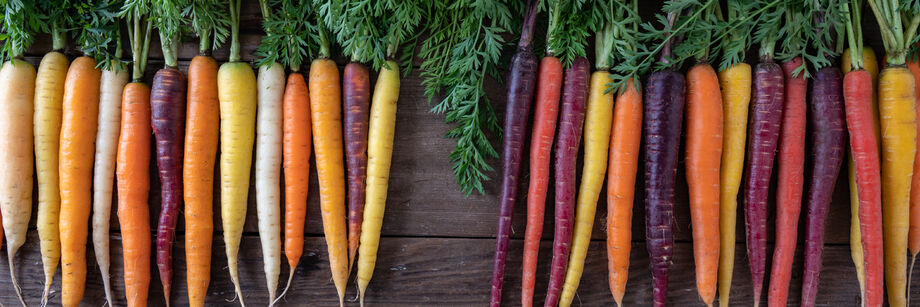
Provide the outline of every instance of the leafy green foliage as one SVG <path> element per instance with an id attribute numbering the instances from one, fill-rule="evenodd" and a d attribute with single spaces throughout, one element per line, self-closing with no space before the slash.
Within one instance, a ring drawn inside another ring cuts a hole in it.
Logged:
<path id="1" fill-rule="evenodd" d="M 201 47 L 200 51 L 203 53 L 210 49 L 217 49 L 224 43 L 230 34 L 229 25 L 229 16 L 224 7 L 224 1 L 216 0 L 195 0 L 183 10 L 182 15 L 186 20 L 190 20 L 195 32 L 201 41 Z"/>
<path id="2" fill-rule="evenodd" d="M 756 25 L 757 18 L 751 18 L 759 4 L 758 1 L 738 0 L 728 0 L 726 9 L 728 17 L 722 23 L 723 31 L 721 31 L 723 39 L 720 40 L 722 56 L 722 59 L 719 65 L 719 70 L 725 70 L 737 64 L 745 61 L 745 56 L 748 49 L 752 42 L 752 37 L 750 34 Z"/>
<path id="3" fill-rule="evenodd" d="M 837 43 L 839 38 L 841 43 L 843 38 L 841 32 L 844 27 L 845 15 L 841 9 L 842 5 L 841 0 L 786 0 L 785 17 L 778 31 L 778 39 L 782 44 L 776 58 L 781 61 L 786 61 L 798 56 L 804 59 L 803 65 L 795 70 L 792 74 L 804 73 L 805 78 L 812 76 L 806 67 L 810 64 L 815 70 L 832 65 L 833 57 L 840 55 L 842 45 Z"/>
<path id="4" fill-rule="evenodd" d="M 147 15 L 150 9 L 150 4 L 149 0 L 127 0 L 122 7 L 118 15 L 124 18 L 128 26 L 128 36 L 132 52 L 133 66 L 132 79 L 136 80 L 140 80 L 143 76 L 146 66 L 147 56 L 149 49 L 149 44 L 152 27 L 152 21 L 148 20 Z"/>
<path id="5" fill-rule="evenodd" d="M 120 5 L 119 1 L 114 0 L 74 2 L 71 13 L 76 33 L 76 41 L 86 55 L 93 57 L 99 67 L 106 69 L 116 69 L 122 65 L 112 65 L 123 62 L 117 55 L 116 49 L 120 47 L 118 40 L 120 39 L 118 20 Z"/>
<path id="6" fill-rule="evenodd" d="M 425 59 L 421 66 L 425 92 L 430 101 L 443 97 L 431 111 L 446 114 L 446 123 L 457 125 L 447 133 L 447 137 L 458 139 L 456 147 L 449 157 L 462 191 L 468 195 L 474 191 L 483 192 L 483 181 L 490 179 L 485 173 L 495 170 L 486 160 L 499 156 L 488 139 L 488 133 L 499 134 L 501 129 L 494 111 L 482 86 L 488 76 L 498 75 L 498 68 L 503 50 L 507 43 L 504 37 L 512 26 L 512 12 L 507 1 L 443 0 L 427 1 L 427 30 L 430 36 L 423 41 L 419 56 Z"/>
<path id="7" fill-rule="evenodd" d="M 188 6 L 187 0 L 151 0 L 152 4 L 150 14 L 150 19 L 158 30 L 165 63 L 168 66 L 177 66 L 177 58 L 178 46 L 181 35 L 182 26 L 187 23 L 182 13 L 184 9 Z"/>
<path id="8" fill-rule="evenodd" d="M 549 25 L 547 31 L 547 54 L 555 55 L 562 61 L 565 67 L 569 67 L 574 59 L 586 56 L 586 49 L 591 33 L 598 30 L 597 26 L 605 20 L 605 7 L 610 6 L 606 1 L 596 0 L 547 0 L 549 7 Z"/>
<path id="9" fill-rule="evenodd" d="M 35 2 L 30 0 L 0 0 L 0 6 L 4 11 L 3 18 L 0 22 L 0 41 L 2 41 L 2 47 L 0 47 L 0 63 L 4 62 L 15 57 L 22 55 L 34 40 L 34 33 L 44 29 L 46 25 L 42 22 L 42 18 L 37 9 Z"/>
<path id="10" fill-rule="evenodd" d="M 308 0 L 276 0 L 270 2 L 270 6 L 279 9 L 262 23 L 266 33 L 257 49 L 255 56 L 261 57 L 255 62 L 260 66 L 276 62 L 295 71 L 299 69 L 303 62 L 310 58 L 316 48 L 316 39 L 311 39 L 316 28 L 310 22 L 313 13 L 312 8 Z"/>
<path id="11" fill-rule="evenodd" d="M 920 1 L 916 0 L 869 0 L 868 2 L 879 25 L 882 38 L 886 51 L 886 62 L 891 65 L 903 65 L 911 50 L 918 41 L 918 27 L 920 27 Z"/>
<path id="12" fill-rule="evenodd" d="M 395 57 L 398 46 L 404 41 L 414 41 L 418 34 L 415 30 L 423 16 L 423 4 L 428 1 L 422 0 L 359 0 L 349 1 L 327 0 L 317 0 L 319 5 L 318 10 L 324 24 L 327 28 L 332 29 L 335 39 L 342 48 L 342 53 L 349 56 L 352 61 L 371 64 L 376 69 L 380 69 L 388 58 Z M 404 54 L 414 55 L 414 45 L 402 48 Z M 411 57 L 407 59 L 400 59 L 402 63 L 411 63 Z"/>

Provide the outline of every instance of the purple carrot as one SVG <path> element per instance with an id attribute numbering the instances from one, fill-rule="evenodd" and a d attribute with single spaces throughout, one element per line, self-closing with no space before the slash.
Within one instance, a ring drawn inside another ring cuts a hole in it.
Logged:
<path id="1" fill-rule="evenodd" d="M 172 248 L 175 237 L 175 230 L 183 197 L 182 172 L 183 152 L 186 106 L 185 102 L 187 84 L 185 75 L 177 69 L 172 67 L 167 67 L 158 71 L 154 77 L 151 93 L 151 108 L 152 124 L 156 142 L 156 154 L 159 179 L 161 183 L 161 208 L 157 230 L 156 251 L 156 259 L 165 297 L 168 303 L 172 279 Z"/>
<path id="2" fill-rule="evenodd" d="M 497 239 L 492 280 L 491 296 L 490 305 L 494 307 L 500 306 L 504 272 L 511 228 L 513 210 L 517 197 L 518 182 L 525 141 L 527 124 L 535 89 L 537 66 L 537 60 L 531 46 L 534 22 L 536 18 L 538 1 L 528 0 L 526 7 L 525 18 L 521 37 L 516 51 L 511 60 L 507 77 L 507 97 L 505 121 L 503 131 L 503 174 L 500 213 L 498 221 Z"/>
<path id="3" fill-rule="evenodd" d="M 811 93 L 810 113 L 812 136 L 812 168 L 807 203 L 807 212 L 804 268 L 801 306 L 814 306 L 818 287 L 825 233 L 825 224 L 834 188 L 844 157 L 844 146 L 847 136 L 844 105 L 842 94 L 842 74 L 838 68 L 826 67 L 819 70 L 815 76 Z"/>
<path id="4" fill-rule="evenodd" d="M 346 65 L 343 76 L 344 130 L 344 137 L 347 169 L 348 173 L 348 241 L 349 269 L 353 265 L 359 241 L 360 229 L 362 223 L 365 198 L 365 180 L 366 176 L 368 135 L 370 86 L 368 69 L 364 64 L 353 62 Z"/>
<path id="5" fill-rule="evenodd" d="M 665 70 L 652 73 L 648 78 L 645 91 L 643 122 L 645 153 L 645 164 L 646 242 L 651 260 L 654 306 L 664 306 L 667 298 L 668 276 L 673 254 L 673 224 L 674 191 L 686 88 L 684 75 L 672 70 Z"/>
<path id="6" fill-rule="evenodd" d="M 751 115 L 745 172 L 746 176 L 744 181 L 745 187 L 744 197 L 746 228 L 746 244 L 753 285 L 755 307 L 759 303 L 765 274 L 766 250 L 767 200 L 774 158 L 777 148 L 783 113 L 784 91 L 784 71 L 769 57 L 763 57 L 757 66 L 754 79 Z"/>
<path id="7" fill-rule="evenodd" d="M 564 281 L 573 234 L 574 209 L 576 198 L 576 165 L 585 117 L 586 99 L 588 91 L 587 82 L 589 75 L 589 64 L 586 58 L 577 58 L 573 62 L 571 67 L 565 72 L 559 123 L 558 137 L 555 146 L 555 161 L 554 165 L 555 181 L 555 225 L 552 263 L 548 289 L 544 306 L 551 307 L 557 304 Z"/>

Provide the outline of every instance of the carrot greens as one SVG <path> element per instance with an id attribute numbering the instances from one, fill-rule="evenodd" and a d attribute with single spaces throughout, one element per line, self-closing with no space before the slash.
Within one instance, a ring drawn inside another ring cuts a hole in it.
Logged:
<path id="1" fill-rule="evenodd" d="M 182 12 L 183 17 L 190 22 L 200 41 L 199 49 L 199 53 L 206 54 L 215 49 L 219 48 L 226 40 L 229 35 L 229 16 L 223 8 L 223 1 L 215 0 L 197 0 L 188 5 Z"/>

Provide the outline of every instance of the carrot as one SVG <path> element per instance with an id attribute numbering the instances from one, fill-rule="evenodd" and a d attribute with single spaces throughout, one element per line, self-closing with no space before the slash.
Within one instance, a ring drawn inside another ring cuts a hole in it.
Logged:
<path id="1" fill-rule="evenodd" d="M 238 34 L 241 0 L 230 1 L 231 31 L 231 41 L 229 62 L 221 65 L 218 71 L 217 77 L 220 118 L 220 184 L 221 216 L 224 235 L 225 250 L 228 260 L 230 276 L 241 305 L 245 305 L 239 282 L 238 267 L 238 254 L 248 201 L 249 182 L 255 130 L 255 119 L 257 103 L 256 77 L 250 65 L 240 61 Z"/>
<path id="2" fill-rule="evenodd" d="M 125 295 L 129 306 L 144 306 L 147 302 L 150 273 L 150 234 L 148 196 L 150 182 L 149 171 L 151 131 L 150 88 L 136 79 L 124 88 L 121 129 L 117 155 L 118 213 L 123 241 Z"/>
<path id="3" fill-rule="evenodd" d="M 586 99 L 588 94 L 589 63 L 586 58 L 580 57 L 573 60 L 572 65 L 565 71 L 559 122 L 559 135 L 556 141 L 554 166 L 555 182 L 554 187 L 555 215 L 553 250 L 553 254 L 548 288 L 544 307 L 557 306 L 566 273 L 573 232 L 573 222 L 575 202 L 577 156 L 581 141 L 584 124 Z"/>
<path id="4" fill-rule="evenodd" d="M 784 73 L 785 89 L 782 125 L 779 148 L 779 164 L 777 196 L 776 247 L 773 254 L 773 265 L 771 269 L 768 300 L 769 306 L 786 306 L 793 259 L 795 253 L 803 184 L 806 111 L 806 95 L 807 83 L 802 72 L 796 76 L 795 71 L 804 64 L 801 57 L 795 57 L 783 63 L 782 68 Z"/>
<path id="5" fill-rule="evenodd" d="M 325 36 L 325 31 L 321 31 L 322 50 L 320 52 L 320 58 L 314 60 L 310 66 L 309 87 L 311 119 L 313 126 L 312 132 L 317 170 L 319 180 L 322 217 L 332 276 L 339 298 L 340 305 L 344 305 L 344 293 L 348 275 L 347 241 L 346 230 L 344 172 L 341 109 L 341 90 L 338 69 L 335 63 L 329 59 L 329 44 Z"/>
<path id="6" fill-rule="evenodd" d="M 280 269 L 281 247 L 280 232 L 280 204 L 281 200 L 280 181 L 281 174 L 282 100 L 284 93 L 284 69 L 278 62 L 260 66 L 258 76 L 258 101 L 255 173 L 256 187 L 256 195 L 259 231 L 263 254 L 263 268 L 265 272 L 270 303 L 275 300 Z"/>
<path id="7" fill-rule="evenodd" d="M 490 306 L 495 307 L 500 306 L 504 274 L 510 236 L 513 210 L 517 197 L 518 182 L 528 119 L 531 104 L 533 99 L 537 67 L 536 57 L 532 51 L 533 26 L 537 15 L 539 1 L 527 0 L 522 33 L 516 51 L 509 63 L 506 113 L 503 131 L 503 139 L 502 170 L 503 176 L 500 209 L 498 221 L 496 245 L 491 286 L 491 295 Z"/>
<path id="8" fill-rule="evenodd" d="M 0 138 L 6 156 L 0 163 L 0 208 L 2 215 L 4 232 L 7 243 L 7 253 L 12 284 L 21 303 L 26 306 L 16 277 L 14 258 L 16 253 L 25 242 L 29 221 L 31 215 L 33 171 L 33 105 L 35 97 L 36 72 L 33 66 L 21 59 L 15 58 L 4 63 L 0 71 L 0 122 L 4 123 L 0 128 Z"/>
<path id="9" fill-rule="evenodd" d="M 166 68 L 158 70 L 154 77 L 151 92 L 151 111 L 153 130 L 156 143 L 156 155 L 159 178 L 161 183 L 161 208 L 157 230 L 157 264 L 164 293 L 166 304 L 169 305 L 169 297 L 172 281 L 172 247 L 175 237 L 175 228 L 178 221 L 182 195 L 182 161 L 186 104 L 185 104 L 187 80 L 184 74 L 168 63 Z"/>
<path id="10" fill-rule="evenodd" d="M 910 70 L 906 68 L 906 57 L 911 43 L 915 41 L 918 24 L 914 22 L 907 23 L 906 20 L 917 20 L 920 16 L 907 6 L 900 5 L 879 4 L 877 0 L 870 0 L 869 4 L 879 24 L 886 49 L 886 68 L 881 71 L 879 78 L 879 99 L 881 142 L 881 162 L 882 202 L 885 282 L 888 294 L 888 301 L 891 306 L 906 306 L 907 260 L 904 253 L 908 248 L 908 238 L 910 214 L 910 190 L 914 160 L 917 149 L 916 95 L 915 82 Z"/>
<path id="11" fill-rule="evenodd" d="M 745 154 L 746 131 L 748 115 L 748 109 L 751 98 L 751 65 L 741 62 L 719 72 L 719 77 L 722 91 L 724 124 L 723 150 L 721 158 L 720 187 L 720 215 L 719 219 L 720 231 L 719 288 L 719 297 L 720 306 L 725 307 L 729 305 L 730 290 L 734 265 L 736 229 L 737 198 L 742 178 L 743 163 Z"/>
<path id="12" fill-rule="evenodd" d="M 607 193 L 607 227 L 608 279 L 611 292 L 618 306 L 622 306 L 622 302 L 625 292 L 625 285 L 628 279 L 629 255 L 631 250 L 633 205 L 635 193 L 635 186 L 642 126 L 642 98 L 637 86 L 631 78 L 619 93 L 614 108 L 608 164 Z"/>
<path id="13" fill-rule="evenodd" d="M 344 135 L 348 189 L 348 266 L 350 271 L 355 259 L 359 241 L 365 201 L 365 182 L 367 174 L 367 158 L 370 85 L 368 67 L 358 62 L 352 62 L 345 66 L 343 77 L 343 101 L 344 117 L 343 122 L 345 131 Z"/>
<path id="14" fill-rule="evenodd" d="M 42 297 L 42 305 L 46 305 L 48 296 L 61 253 L 60 233 L 57 222 L 59 218 L 60 206 L 60 199 L 58 169 L 58 156 L 60 141 L 60 132 L 64 86 L 69 61 L 63 53 L 53 51 L 46 54 L 38 68 L 35 85 L 34 134 L 36 179 L 38 183 L 38 200 L 36 225 L 38 229 L 44 276 L 44 291 Z"/>
<path id="15" fill-rule="evenodd" d="M 285 215 L 284 248 L 289 266 L 289 277 L 287 285 L 281 296 L 289 289 L 296 268 L 303 253 L 304 239 L 304 226 L 306 215 L 307 198 L 309 186 L 309 163 L 311 152 L 311 126 L 309 93 L 303 75 L 295 70 L 288 77 L 282 104 L 283 114 L 283 166 L 285 201 Z"/>
<path id="16" fill-rule="evenodd" d="M 367 186 L 366 206 L 364 213 L 359 249 L 357 280 L 360 301 L 363 307 L 364 296 L 376 263 L 381 229 L 384 213 L 395 131 L 397 106 L 400 84 L 398 63 L 390 59 L 380 70 L 375 87 L 370 111 Z"/>
<path id="17" fill-rule="evenodd" d="M 101 85 L 98 122 L 99 126 L 97 130 L 94 173 L 93 178 L 93 243 L 95 256 L 102 278 L 107 301 L 110 305 L 113 297 L 110 282 L 109 269 L 110 265 L 109 250 L 109 224 L 111 217 L 111 209 L 116 153 L 120 128 L 121 108 L 121 102 L 124 86 L 128 83 L 129 75 L 125 67 L 118 67 L 114 64 L 109 68 L 102 71 L 100 82 Z"/>
<path id="18" fill-rule="evenodd" d="M 60 183 L 61 193 L 60 234 L 62 245 L 62 305 L 67 306 L 77 306 L 82 298 L 85 286 L 86 268 L 86 243 L 91 202 L 92 167 L 100 85 L 100 70 L 95 68 L 96 64 L 92 58 L 84 56 L 74 60 L 69 69 L 65 82 L 62 117 L 60 156 Z"/>
<path id="19" fill-rule="evenodd" d="M 217 77 L 218 69 L 217 62 L 210 56 L 200 55 L 193 58 L 189 65 L 188 74 L 187 112 L 183 164 L 183 189 L 185 205 L 185 242 L 189 306 L 204 306 L 210 275 L 211 252 L 213 229 L 213 199 L 214 165 L 218 146 L 219 128 L 219 110 Z"/>
<path id="20" fill-rule="evenodd" d="M 717 74 L 709 64 L 703 63 L 694 66 L 687 74 L 687 139 L 685 163 L 689 188 L 694 247 L 694 258 L 696 266 L 696 275 L 698 292 L 705 304 L 711 306 L 715 297 L 718 261 L 719 231 L 718 227 L 719 197 L 719 177 L 722 141 L 722 107 Z"/>
<path id="21" fill-rule="evenodd" d="M 530 181 L 527 195 L 527 223 L 525 235 L 522 286 L 522 306 L 531 306 L 532 304 L 540 239 L 542 235 L 546 196 L 549 179 L 549 169 L 551 149 L 554 139 L 562 81 L 563 70 L 561 61 L 553 56 L 546 56 L 541 60 L 537 80 L 535 116 L 530 148 Z"/>
<path id="22" fill-rule="evenodd" d="M 865 276 L 863 251 L 860 235 L 859 208 L 859 199 L 856 176 L 856 168 L 852 153 L 848 153 L 848 175 L 850 189 L 851 217 L 850 247 L 851 253 L 857 273 L 857 278 L 859 282 L 862 296 L 865 297 Z M 875 55 L 872 49 L 868 47 L 862 47 L 862 69 L 866 70 L 870 75 L 872 79 L 872 101 L 871 110 L 873 114 L 874 128 L 877 141 L 880 137 L 877 98 L 876 94 L 878 70 L 878 63 Z M 850 61 L 850 49 L 848 48 L 843 52 L 841 69 L 844 74 L 846 80 L 846 74 L 853 70 Z"/>
<path id="23" fill-rule="evenodd" d="M 817 292 L 823 251 L 826 218 L 835 184 L 843 158 L 845 138 L 845 114 L 843 107 L 840 70 L 835 67 L 824 67 L 815 74 L 810 109 L 811 114 L 822 114 L 811 118 L 812 140 L 812 168 L 808 194 L 808 213 L 806 222 L 805 257 L 802 294 L 802 306 L 814 306 Z"/>

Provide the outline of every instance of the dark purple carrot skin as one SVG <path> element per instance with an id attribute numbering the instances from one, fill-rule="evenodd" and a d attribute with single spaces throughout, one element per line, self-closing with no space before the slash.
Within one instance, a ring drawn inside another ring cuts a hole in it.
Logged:
<path id="1" fill-rule="evenodd" d="M 348 231 L 350 261 L 355 257 L 353 249 L 357 246 L 357 240 L 362 222 L 365 197 L 365 183 L 366 175 L 369 114 L 370 85 L 368 68 L 364 64 L 353 62 L 346 65 L 343 76 L 344 130 L 344 135 L 347 171 L 348 171 L 348 216 L 349 226 Z M 349 260 L 349 268 L 352 264 Z"/>
<path id="2" fill-rule="evenodd" d="M 804 267 L 801 306 L 814 306 L 818 287 L 820 270 L 822 265 L 823 248 L 825 233 L 825 225 L 834 188 L 843 160 L 847 135 L 842 87 L 842 72 L 836 67 L 825 67 L 818 71 L 812 84 L 810 111 L 810 123 L 812 134 L 812 168 L 807 201 L 807 212 Z"/>
<path id="3" fill-rule="evenodd" d="M 643 121 L 645 152 L 645 162 L 646 242 L 651 260 L 654 306 L 665 306 L 667 295 L 669 269 L 672 261 L 673 249 L 673 221 L 674 191 L 686 88 L 684 75 L 672 70 L 653 72 L 648 78 L 645 91 Z"/>
<path id="4" fill-rule="evenodd" d="M 506 113 L 503 131 L 503 140 L 502 167 L 503 175 L 495 254 L 491 288 L 490 306 L 497 307 L 501 305 L 501 295 L 510 235 L 513 210 L 517 197 L 518 182 L 526 138 L 528 118 L 534 98 L 538 65 L 537 59 L 532 50 L 532 40 L 533 28 L 538 10 L 538 1 L 528 0 L 525 5 L 526 9 L 521 36 L 515 53 L 511 59 L 507 76 L 507 94 Z"/>
<path id="5" fill-rule="evenodd" d="M 500 305 L 504 272 L 511 228 L 513 209 L 517 198 L 518 182 L 525 141 L 527 124 L 534 93 L 537 62 L 535 54 L 528 48 L 519 48 L 511 60 L 508 76 L 508 91 L 505 121 L 503 131 L 503 174 L 500 210 L 498 225 L 496 250 L 494 262 L 491 297 L 491 306 L 495 307 Z"/>
<path id="6" fill-rule="evenodd" d="M 754 291 L 754 301 L 759 303 L 765 274 L 766 250 L 767 202 L 774 157 L 778 146 L 778 141 L 781 127 L 784 97 L 784 73 L 781 67 L 769 59 L 764 59 L 756 67 L 750 121 L 744 184 L 745 188 L 744 197 L 746 229 L 746 244 Z"/>
<path id="7" fill-rule="evenodd" d="M 161 183 L 161 208 L 157 230 L 156 251 L 156 258 L 162 285 L 164 289 L 164 295 L 168 302 L 172 277 L 172 248 L 175 237 L 175 230 L 183 198 L 182 171 L 184 137 L 186 117 L 186 91 L 187 83 L 185 75 L 176 68 L 167 67 L 158 71 L 154 78 L 151 91 L 151 108 L 152 124 L 156 142 L 156 154 L 159 179 Z"/>
<path id="8" fill-rule="evenodd" d="M 556 306 L 564 281 L 573 232 L 574 210 L 576 198 L 576 164 L 584 125 L 586 102 L 588 92 L 589 64 L 586 58 L 576 58 L 570 68 L 565 71 L 559 122 L 558 135 L 555 146 L 554 178 L 555 194 L 555 223 L 552 264 L 549 283 L 545 303 L 547 307 Z"/>

